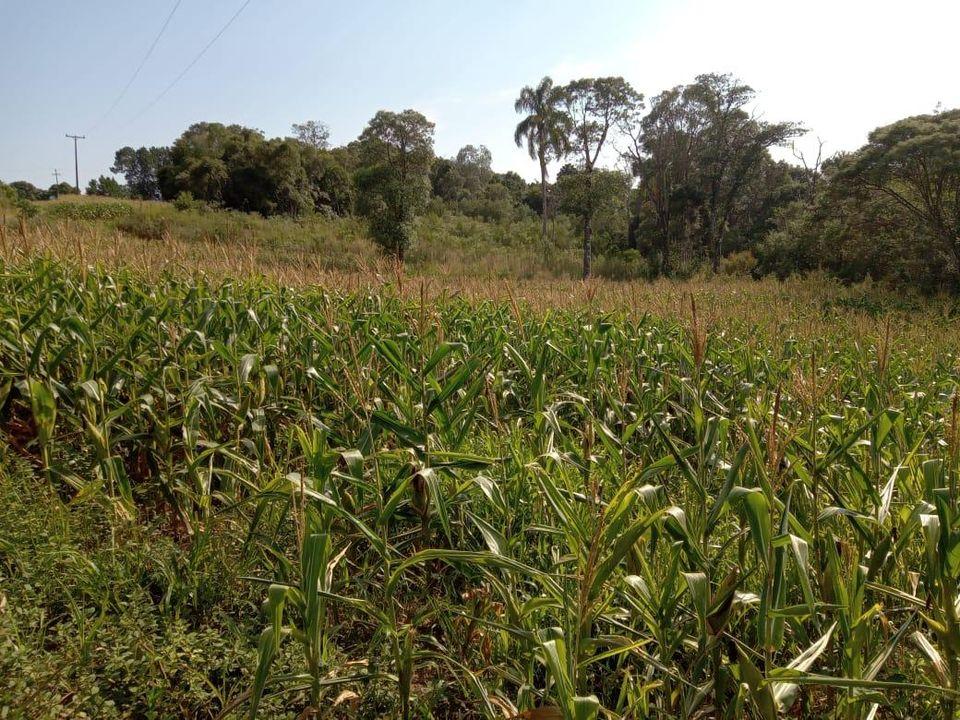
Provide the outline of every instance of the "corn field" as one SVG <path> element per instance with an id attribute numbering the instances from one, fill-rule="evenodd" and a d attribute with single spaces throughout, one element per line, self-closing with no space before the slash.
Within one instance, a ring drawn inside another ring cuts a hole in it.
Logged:
<path id="1" fill-rule="evenodd" d="M 0 264 L 0 422 L 4 484 L 26 467 L 33 504 L 51 507 L 51 535 L 71 516 L 83 512 L 112 556 L 130 552 L 150 533 L 173 541 L 179 565 L 153 600 L 164 612 L 184 619 L 209 610 L 199 584 L 217 552 L 230 558 L 224 590 L 252 600 L 223 605 L 249 650 L 249 664 L 228 680 L 210 673 L 205 682 L 230 689 L 184 717 L 271 717 L 506 718 L 584 720 L 599 718 L 957 718 L 960 707 L 960 512 L 957 499 L 960 439 L 955 347 L 932 356 L 900 341 L 890 321 L 878 316 L 869 333 L 853 333 L 840 315 L 818 317 L 818 333 L 770 333 L 749 322 L 710 323 L 698 297 L 687 298 L 683 319 L 577 307 L 533 310 L 524 303 L 394 292 L 285 287 L 271 282 L 72 268 L 56 260 Z M 99 629 L 130 612 L 128 603 L 64 591 L 58 613 L 74 618 L 96 649 Z M 49 623 L 36 630 L 7 621 L 0 647 L 59 649 Z M 0 547 L 1 592 L 34 552 L 5 531 Z M 98 697 L 119 697 L 114 706 L 143 701 L 133 689 L 102 681 Z M 23 696 L 3 699 L 14 717 L 38 717 Z"/>

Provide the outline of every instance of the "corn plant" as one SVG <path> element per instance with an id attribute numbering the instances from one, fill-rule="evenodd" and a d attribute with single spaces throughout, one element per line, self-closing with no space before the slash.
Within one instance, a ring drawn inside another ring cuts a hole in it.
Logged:
<path id="1" fill-rule="evenodd" d="M 306 717 L 661 718 L 957 718 L 960 695 L 958 376 L 952 330 L 937 326 L 933 309 L 875 319 L 847 307 L 768 288 L 747 312 L 726 310 L 711 285 L 693 300 L 665 286 L 657 303 L 648 288 L 602 288 L 600 301 L 540 303 L 431 293 L 428 285 L 370 278 L 349 288 L 299 288 L 254 278 L 217 281 L 195 273 L 83 268 L 25 251 L 0 264 L 0 422 L 5 454 L 37 476 L 37 502 L 52 502 L 62 518 L 93 512 L 116 558 L 159 536 L 174 560 L 126 580 L 145 586 L 161 611 L 185 624 L 218 610 L 257 656 L 242 679 L 247 691 L 217 700 L 224 715 L 266 716 L 277 707 Z M 73 599 L 83 632 L 98 633 L 127 608 L 98 596 L 96 613 Z"/>

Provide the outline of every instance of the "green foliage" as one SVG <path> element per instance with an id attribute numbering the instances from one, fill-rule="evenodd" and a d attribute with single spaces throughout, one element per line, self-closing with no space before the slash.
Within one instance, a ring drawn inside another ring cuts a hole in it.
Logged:
<path id="1" fill-rule="evenodd" d="M 550 77 L 545 76 L 536 87 L 525 86 L 514 104 L 515 112 L 525 115 L 515 128 L 514 141 L 519 148 L 525 143 L 530 157 L 538 160 L 541 178 L 538 210 L 541 217 L 541 243 L 546 242 L 548 232 L 549 194 L 547 187 L 547 168 L 549 161 L 561 159 L 569 151 L 569 135 L 571 127 L 571 118 L 561 109 L 565 98 L 562 88 L 556 87 Z"/>
<path id="2" fill-rule="evenodd" d="M 842 158 L 838 164 L 837 182 L 863 194 L 878 196 L 895 208 L 917 228 L 918 253 L 925 257 L 930 265 L 943 264 L 946 275 L 955 287 L 960 287 L 960 109 L 935 114 L 911 117 L 872 131 L 866 145 L 853 155 Z"/>
<path id="3" fill-rule="evenodd" d="M 116 223 L 116 228 L 121 232 L 144 240 L 159 241 L 169 238 L 171 224 L 169 218 L 163 215 L 148 212 L 138 209 L 137 211 L 129 213 Z"/>
<path id="4" fill-rule="evenodd" d="M 60 182 L 60 183 L 52 185 L 47 190 L 39 199 L 54 199 L 66 195 L 74 195 L 79 194 L 78 188 L 66 182 Z"/>
<path id="5" fill-rule="evenodd" d="M 637 249 L 626 249 L 616 252 L 608 253 L 597 259 L 596 274 L 600 277 L 612 280 L 633 280 L 650 279 L 651 271 L 648 261 Z"/>
<path id="6" fill-rule="evenodd" d="M 185 192 L 206 203 L 266 215 L 300 215 L 314 211 L 341 214 L 349 212 L 352 206 L 352 189 L 348 176 L 332 154 L 319 147 L 291 138 L 266 139 L 261 132 L 236 125 L 227 126 L 217 123 L 196 123 L 186 130 L 169 149 L 168 158 L 158 173 L 159 188 L 164 198 L 173 199 Z"/>
<path id="7" fill-rule="evenodd" d="M 203 211 L 209 209 L 208 205 L 202 201 L 195 199 L 190 191 L 184 191 L 179 193 L 173 202 L 173 206 L 179 211 L 183 212 L 192 211 Z"/>
<path id="8" fill-rule="evenodd" d="M 954 337 L 930 304 L 873 322 L 847 293 L 850 307 L 821 305 L 814 286 L 785 285 L 748 320 L 709 318 L 723 311 L 698 298 L 686 323 L 631 309 L 606 313 L 597 306 L 535 308 L 447 295 L 406 297 L 388 286 L 357 291 L 153 273 L 71 267 L 43 258 L 2 265 L 0 291 L 0 522 L 0 708 L 8 717 L 398 717 L 687 717 L 864 719 L 877 716 L 954 718 L 960 686 L 956 501 L 960 468 Z M 233 214 L 210 212 L 193 219 L 222 222 Z M 924 329 L 898 344 L 913 323 Z"/>
<path id="9" fill-rule="evenodd" d="M 90 180 L 87 187 L 86 194 L 106 197 L 119 198 L 124 198 L 129 196 L 129 192 L 126 186 L 119 183 L 116 179 L 102 175 L 99 178 Z"/>
<path id="10" fill-rule="evenodd" d="M 19 195 L 13 204 L 22 218 L 31 218 L 39 214 L 39 209 L 35 203 Z"/>
<path id="11" fill-rule="evenodd" d="M 588 278 L 592 271 L 594 217 L 608 197 L 612 196 L 610 177 L 594 178 L 597 162 L 614 133 L 634 122 L 643 106 L 643 96 L 621 77 L 602 77 L 574 80 L 561 90 L 569 134 L 567 145 L 578 162 L 578 168 L 583 174 L 582 181 L 574 182 L 571 176 L 566 192 L 568 207 L 572 204 L 582 219 L 583 235 L 583 277 Z"/>
<path id="12" fill-rule="evenodd" d="M 191 590 L 207 606 L 197 613 L 190 609 L 191 599 L 176 588 L 183 575 L 181 549 L 163 531 L 162 523 L 142 526 L 119 553 L 109 525 L 94 504 L 66 509 L 31 478 L 27 464 L 6 447 L 0 453 L 0 524 L 5 532 L 0 547 L 0 713 L 11 718 L 101 717 L 106 718 L 179 717 L 186 713 L 211 718 L 210 707 L 222 703 L 224 697 L 243 691 L 242 674 L 253 660 L 253 650 L 229 614 L 242 606 L 242 599 L 224 592 L 231 576 L 227 557 L 207 555 L 202 566 L 189 569 Z"/>
<path id="13" fill-rule="evenodd" d="M 30 202 L 53 199 L 62 195 L 69 195 L 78 194 L 75 187 L 66 182 L 62 182 L 58 184 L 52 185 L 46 190 L 41 189 L 26 181 L 15 181 L 4 187 L 14 193 L 17 200 Z"/>
<path id="14" fill-rule="evenodd" d="M 132 214 L 135 210 L 130 203 L 119 201 L 109 202 L 64 202 L 56 203 L 45 209 L 45 217 L 83 221 L 104 221 L 119 220 Z"/>
<path id="15" fill-rule="evenodd" d="M 303 144 L 310 146 L 319 150 L 326 150 L 329 146 L 329 139 L 330 131 L 328 126 L 324 123 L 313 120 L 309 120 L 302 123 L 295 123 L 291 126 L 291 130 L 295 138 Z"/>
<path id="16" fill-rule="evenodd" d="M 753 89 L 729 75 L 699 75 L 693 83 L 668 90 L 653 98 L 649 113 L 629 129 L 631 143 L 626 155 L 640 183 L 636 220 L 645 250 L 660 272 L 671 273 L 692 258 L 709 260 L 717 272 L 724 253 L 752 248 L 768 230 L 773 211 L 796 197 L 793 174 L 785 164 L 773 162 L 767 148 L 783 144 L 803 131 L 794 123 L 773 123 L 757 120 L 748 108 L 755 95 Z"/>
<path id="17" fill-rule="evenodd" d="M 14 181 L 7 186 L 12 189 L 20 200 L 32 201 L 45 199 L 45 193 L 31 183 L 24 181 Z"/>
<path id="18" fill-rule="evenodd" d="M 628 204 L 630 197 L 630 177 L 619 171 L 597 169 L 590 173 L 574 169 L 558 174 L 556 186 L 560 209 L 577 219 L 582 228 L 590 223 L 594 247 L 598 253 L 615 252 L 624 248 L 629 215 Z"/>
<path id="19" fill-rule="evenodd" d="M 775 211 L 773 230 L 757 245 L 758 270 L 783 276 L 823 268 L 845 280 L 857 282 L 869 277 L 929 291 L 956 290 L 958 279 L 950 235 L 937 231 L 951 211 L 951 189 L 958 180 L 939 156 L 924 157 L 924 152 L 934 152 L 924 139 L 903 140 L 917 151 L 910 162 L 897 160 L 899 150 L 886 146 L 894 127 L 909 137 L 915 132 L 936 137 L 938 132 L 921 117 L 917 124 L 911 119 L 873 133 L 877 146 L 869 145 L 852 156 L 840 156 L 825 163 L 812 177 L 814 182 L 801 198 Z M 938 177 L 925 190 L 922 175 L 907 176 L 925 163 Z M 930 198 L 929 213 L 921 209 L 920 195 Z"/>
<path id="20" fill-rule="evenodd" d="M 491 154 L 487 148 L 468 145 L 461 149 L 454 159 L 438 158 L 432 165 L 430 173 L 431 188 L 433 197 L 443 201 L 440 211 L 444 210 L 458 212 L 468 216 L 490 222 L 500 223 L 518 219 L 527 212 L 522 202 L 528 186 L 518 174 L 510 172 L 501 174 L 493 172 L 490 166 Z"/>
<path id="21" fill-rule="evenodd" d="M 430 191 L 430 171 L 433 161 L 433 135 L 434 125 L 421 114 L 412 109 L 398 113 L 380 110 L 369 123 L 359 139 L 359 150 L 362 166 L 356 177 L 359 211 L 369 219 L 372 237 L 379 245 L 402 261 L 406 252 L 415 242 L 415 220 L 426 208 Z"/>
<path id="22" fill-rule="evenodd" d="M 169 162 L 170 149 L 163 147 L 141 147 L 136 149 L 126 146 L 116 151 L 114 161 L 111 172 L 125 176 L 126 186 L 131 197 L 146 200 L 155 200 L 161 197 L 160 177 L 161 171 Z"/>
<path id="23" fill-rule="evenodd" d="M 567 147 L 574 152 L 584 170 L 589 171 L 594 168 L 605 145 L 615 130 L 634 121 L 644 106 L 642 93 L 638 93 L 632 86 L 621 77 L 602 77 L 577 79 L 562 88 L 562 98 L 568 118 L 569 137 Z"/>

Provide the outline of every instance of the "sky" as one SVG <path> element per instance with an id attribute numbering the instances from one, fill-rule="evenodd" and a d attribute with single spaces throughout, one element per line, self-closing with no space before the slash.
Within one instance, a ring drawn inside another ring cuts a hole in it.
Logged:
<path id="1" fill-rule="evenodd" d="M 48 0 L 44 2 L 0 1 L 0 181 L 24 179 L 45 188 L 54 182 L 54 169 L 73 182 L 73 144 L 66 133 L 87 135 L 79 144 L 81 185 L 110 169 L 115 151 L 122 146 L 168 145 L 194 121 L 218 121 L 256 127 L 269 137 L 289 135 L 291 123 L 314 119 L 328 123 L 335 145 L 354 140 L 377 110 L 415 108 L 436 123 L 435 144 L 438 155 L 451 156 L 464 144 L 484 144 L 492 151 L 494 169 L 538 178 L 537 165 L 513 144 L 514 100 L 521 88 L 549 74 L 559 83 L 583 76 L 621 75 L 648 97 L 707 72 L 731 72 L 758 92 L 753 110 L 769 121 L 800 121 L 810 132 L 798 145 L 809 158 L 822 138 L 826 155 L 859 147 L 872 129 L 906 116 L 960 106 L 960 55 L 955 36 L 960 20 L 959 0 L 808 0 L 804 2 L 773 0 L 363 0 L 149 0 Z M 172 84 L 242 6 L 242 11 L 203 56 Z M 168 25 L 136 78 L 134 72 L 169 16 Z M 791 150 L 782 149 L 778 156 L 791 159 Z"/>

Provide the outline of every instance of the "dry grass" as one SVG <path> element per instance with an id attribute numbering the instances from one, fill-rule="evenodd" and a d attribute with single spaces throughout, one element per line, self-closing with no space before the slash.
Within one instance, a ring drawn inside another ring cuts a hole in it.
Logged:
<path id="1" fill-rule="evenodd" d="M 352 243 L 350 254 L 332 261 L 328 251 L 290 245 L 279 249 L 252 236 L 232 243 L 203 239 L 187 241 L 172 235 L 160 240 L 141 239 L 94 223 L 69 222 L 1 224 L 0 256 L 11 265 L 40 256 L 49 256 L 78 267 L 123 268 L 151 277 L 166 273 L 184 277 L 201 275 L 214 280 L 257 279 L 289 287 L 322 287 L 351 292 L 387 292 L 413 297 L 423 294 L 429 299 L 459 296 L 470 300 L 518 303 L 528 310 L 544 314 L 556 309 L 590 307 L 635 318 L 646 315 L 689 323 L 691 298 L 695 299 L 700 327 L 708 334 L 751 327 L 769 339 L 856 339 L 868 346 L 885 344 L 909 348 L 916 362 L 943 361 L 953 364 L 960 344 L 960 329 L 954 319 L 958 308 L 955 298 L 923 298 L 868 284 L 847 287 L 824 276 L 778 280 L 708 275 L 685 281 L 664 280 L 632 282 L 546 278 L 522 279 L 479 274 L 476 267 L 441 266 L 431 275 L 418 274 L 418 268 L 401 268 L 367 244 Z"/>

